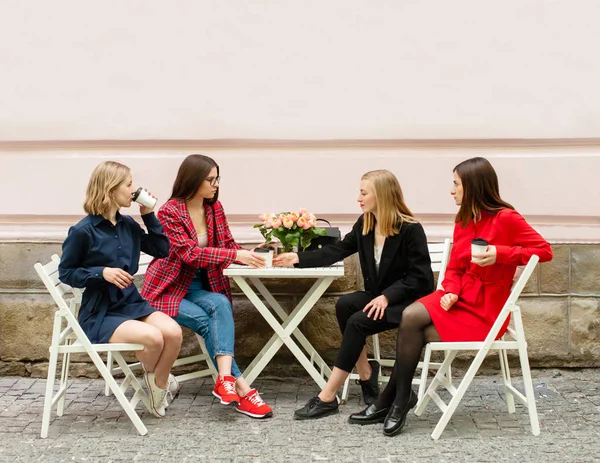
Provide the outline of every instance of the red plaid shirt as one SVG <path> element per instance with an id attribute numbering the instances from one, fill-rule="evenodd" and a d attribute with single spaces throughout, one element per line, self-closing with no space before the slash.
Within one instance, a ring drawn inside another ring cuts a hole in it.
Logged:
<path id="1" fill-rule="evenodd" d="M 213 207 L 205 204 L 208 246 L 204 248 L 198 247 L 197 234 L 184 201 L 173 199 L 164 204 L 157 213 L 170 244 L 169 257 L 153 260 L 148 267 L 143 284 L 142 295 L 153 307 L 173 317 L 178 314 L 179 305 L 187 292 L 197 268 L 206 268 L 211 292 L 224 293 L 231 301 L 231 291 L 229 279 L 223 275 L 223 269 L 235 261 L 236 250 L 243 249 L 233 240 L 221 202 L 216 202 Z"/>

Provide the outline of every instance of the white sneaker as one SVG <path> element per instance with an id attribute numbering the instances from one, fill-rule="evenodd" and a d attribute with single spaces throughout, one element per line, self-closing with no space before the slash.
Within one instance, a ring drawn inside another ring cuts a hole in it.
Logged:
<path id="1" fill-rule="evenodd" d="M 174 399 L 175 396 L 179 390 L 180 387 L 178 382 L 174 375 L 170 374 L 169 373 L 168 381 L 167 396 L 165 402 L 165 408 L 167 408 Z"/>
<path id="2" fill-rule="evenodd" d="M 148 390 L 150 401 L 151 408 L 151 412 L 155 416 L 161 418 L 165 416 L 165 408 L 166 396 L 169 389 L 163 389 L 157 386 L 155 380 L 155 375 L 152 371 L 151 373 L 144 373 L 144 379 Z"/>

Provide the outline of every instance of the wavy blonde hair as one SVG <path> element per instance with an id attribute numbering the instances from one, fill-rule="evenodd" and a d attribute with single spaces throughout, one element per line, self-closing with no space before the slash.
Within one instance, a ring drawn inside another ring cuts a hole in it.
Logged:
<path id="1" fill-rule="evenodd" d="M 397 178 L 394 174 L 387 170 L 376 170 L 365 173 L 360 180 L 370 180 L 377 206 L 377 220 L 374 213 L 368 212 L 364 214 L 363 235 L 367 234 L 374 229 L 376 221 L 379 226 L 379 232 L 385 237 L 392 236 L 398 234 L 404 222 L 413 223 L 417 222 L 409 208 L 406 206 L 401 188 Z"/>
<path id="2" fill-rule="evenodd" d="M 117 187 L 129 177 L 130 173 L 130 168 L 120 163 L 112 161 L 107 161 L 98 165 L 94 170 L 89 181 L 86 193 L 86 198 L 83 205 L 85 212 L 92 215 L 106 215 L 116 203 L 112 197 L 112 194 Z"/>

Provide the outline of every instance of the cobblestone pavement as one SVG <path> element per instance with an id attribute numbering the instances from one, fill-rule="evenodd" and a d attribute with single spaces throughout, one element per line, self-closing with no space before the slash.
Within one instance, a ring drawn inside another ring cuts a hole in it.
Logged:
<path id="1" fill-rule="evenodd" d="M 144 412 L 142 417 L 149 430 L 148 436 L 140 437 L 114 398 L 103 396 L 103 383 L 98 380 L 75 379 L 69 389 L 65 414 L 59 418 L 54 415 L 48 439 L 39 438 L 45 380 L 9 377 L 0 377 L 0 462 L 54 461 L 101 462 L 119 461 L 160 462 L 233 461 L 237 462 L 304 461 L 390 461 L 466 462 L 529 461 L 575 462 L 600 461 L 600 370 L 567 371 L 561 370 L 537 370 L 533 374 L 542 431 L 538 437 L 531 435 L 526 410 L 518 405 L 515 415 L 507 414 L 499 376 L 477 377 L 446 430 L 437 442 L 429 437 L 440 414 L 431 404 L 421 418 L 409 413 L 406 427 L 399 436 L 389 438 L 382 435 L 381 425 L 363 426 L 350 425 L 345 421 L 350 413 L 361 409 L 357 386 L 353 387 L 349 403 L 341 407 L 339 414 L 314 421 L 294 421 L 291 414 L 318 390 L 312 382 L 299 379 L 261 379 L 256 383 L 265 400 L 274 407 L 275 415 L 272 419 L 254 420 L 221 405 L 211 396 L 212 382 L 200 380 L 185 383 L 164 419 L 157 419 Z"/>

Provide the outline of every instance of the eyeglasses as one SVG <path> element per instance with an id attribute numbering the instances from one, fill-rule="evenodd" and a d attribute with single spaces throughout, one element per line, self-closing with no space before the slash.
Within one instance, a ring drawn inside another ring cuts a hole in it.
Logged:
<path id="1" fill-rule="evenodd" d="M 207 180 L 210 184 L 210 185 L 214 187 L 215 185 L 220 184 L 221 177 L 219 176 L 215 177 L 210 177 L 206 178 L 206 182 Z"/>

